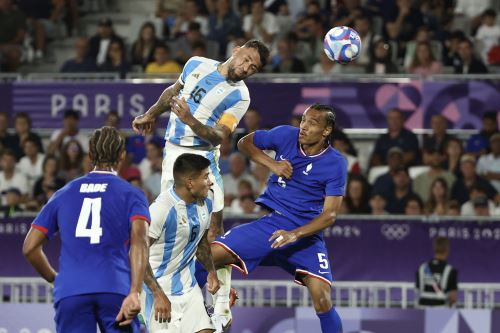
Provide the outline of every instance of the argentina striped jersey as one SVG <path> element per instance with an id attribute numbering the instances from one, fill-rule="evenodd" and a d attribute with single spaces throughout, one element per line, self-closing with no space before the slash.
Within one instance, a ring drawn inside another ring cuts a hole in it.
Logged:
<path id="1" fill-rule="evenodd" d="M 200 57 L 191 57 L 186 64 L 178 80 L 183 86 L 183 87 L 178 97 L 184 97 L 190 109 L 191 114 L 204 125 L 213 126 L 219 122 L 227 126 L 233 131 L 249 107 L 250 99 L 248 89 L 243 81 L 235 82 L 227 81 L 225 77 L 218 72 L 217 67 L 220 63 L 211 59 Z M 171 112 L 165 136 L 166 140 L 176 145 L 192 147 L 202 146 L 209 147 L 211 144 L 201 139 L 172 112 Z"/>
<path id="2" fill-rule="evenodd" d="M 199 243 L 208 228 L 212 211 L 212 197 L 196 203 L 186 204 L 175 192 L 174 188 L 172 187 L 160 194 L 160 195 L 150 207 L 151 223 L 149 230 L 149 237 L 157 240 L 150 248 L 149 261 L 155 277 L 163 288 L 166 295 L 183 295 L 195 286 L 196 280 L 194 275 L 195 269 L 194 257 Z"/>

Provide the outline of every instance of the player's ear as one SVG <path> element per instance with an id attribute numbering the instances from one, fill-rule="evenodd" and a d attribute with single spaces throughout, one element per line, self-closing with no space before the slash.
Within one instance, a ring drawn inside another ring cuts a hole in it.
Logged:
<path id="1" fill-rule="evenodd" d="M 232 51 L 232 56 L 236 55 L 239 51 L 241 48 L 240 46 L 235 46 Z"/>

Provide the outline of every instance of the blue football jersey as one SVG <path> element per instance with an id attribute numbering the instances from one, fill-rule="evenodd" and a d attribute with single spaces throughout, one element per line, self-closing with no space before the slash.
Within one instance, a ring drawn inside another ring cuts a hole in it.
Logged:
<path id="1" fill-rule="evenodd" d="M 130 266 L 129 257 L 131 222 L 136 219 L 150 221 L 148 203 L 144 193 L 111 172 L 94 171 L 85 176 L 77 178 L 55 193 L 35 219 L 32 226 L 41 231 L 50 239 L 56 232 L 60 233 L 61 242 L 60 267 L 55 281 L 54 298 L 55 302 L 69 296 L 93 293 L 115 293 L 127 296 L 130 288 Z"/>
<path id="2" fill-rule="evenodd" d="M 276 154 L 275 160 L 287 160 L 292 164 L 293 170 L 292 178 L 288 179 L 272 174 L 269 179 L 266 191 L 258 198 L 256 202 L 264 205 L 288 217 L 298 226 L 304 225 L 322 212 L 325 196 L 343 196 L 345 192 L 347 173 L 347 163 L 345 157 L 332 147 L 326 149 L 316 155 L 306 155 L 302 150 L 298 142 L 299 129 L 291 126 L 278 126 L 268 131 L 260 130 L 254 133 L 254 144 L 261 149 L 274 150 Z"/>

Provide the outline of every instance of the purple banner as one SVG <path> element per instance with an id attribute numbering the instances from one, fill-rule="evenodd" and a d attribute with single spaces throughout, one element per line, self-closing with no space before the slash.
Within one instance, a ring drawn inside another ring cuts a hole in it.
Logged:
<path id="1" fill-rule="evenodd" d="M 337 123 L 343 128 L 386 128 L 385 114 L 391 107 L 399 107 L 404 111 L 407 128 L 429 128 L 431 116 L 438 113 L 442 114 L 448 119 L 454 128 L 461 129 L 481 128 L 481 114 L 486 111 L 498 110 L 500 103 L 500 86 L 493 81 L 439 82 L 418 80 L 405 83 L 334 82 L 330 83 L 278 83 L 248 82 L 253 105 L 263 114 L 263 126 L 269 127 L 288 122 L 292 114 L 300 114 L 310 104 L 316 102 L 331 104 L 337 108 Z M 101 126 L 107 113 L 111 110 L 116 110 L 122 117 L 121 127 L 129 128 L 132 118 L 148 109 L 157 99 L 161 92 L 167 87 L 168 83 L 99 83 L 77 82 L 52 83 L 14 82 L 10 98 L 3 96 L 0 87 L 0 94 L 3 106 L 12 102 L 12 112 L 27 112 L 32 116 L 34 128 L 54 128 L 60 126 L 63 111 L 71 107 L 82 113 L 81 128 L 95 128 Z"/>
<path id="2" fill-rule="evenodd" d="M 325 230 L 325 240 L 328 248 L 334 279 L 341 281 L 414 281 L 416 269 L 424 261 L 432 257 L 431 240 L 438 235 L 450 237 L 451 251 L 449 262 L 459 270 L 459 282 L 500 282 L 500 267 L 496 261 L 491 259 L 491 254 L 500 252 L 500 223 L 460 222 L 444 222 L 434 223 L 364 220 L 338 220 L 334 226 Z M 24 259 L 21 252 L 24 237 L 29 227 L 30 219 L 12 219 L 0 221 L 0 253 L 8 253 L 3 259 L 0 268 L 0 276 L 36 276 L 35 272 Z M 248 276 L 252 279 L 292 279 L 289 275 L 280 269 L 272 267 L 259 267 Z M 46 245 L 46 250 L 52 265 L 58 266 L 59 243 L 57 237 Z M 225 220 L 227 230 L 234 226 L 249 221 L 235 220 Z M 234 278 L 242 278 L 242 274 L 234 273 Z"/>

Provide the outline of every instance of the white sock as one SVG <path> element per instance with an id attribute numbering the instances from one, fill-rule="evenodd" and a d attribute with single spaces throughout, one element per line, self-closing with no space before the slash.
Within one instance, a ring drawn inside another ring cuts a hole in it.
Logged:
<path id="1" fill-rule="evenodd" d="M 230 315 L 229 297 L 230 293 L 231 285 L 231 273 L 232 269 L 231 266 L 226 266 L 217 270 L 217 275 L 220 282 L 220 288 L 214 296 L 214 313 L 222 315 Z"/>

